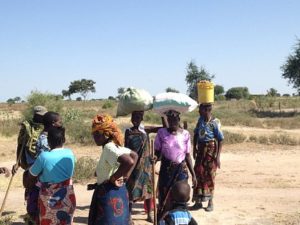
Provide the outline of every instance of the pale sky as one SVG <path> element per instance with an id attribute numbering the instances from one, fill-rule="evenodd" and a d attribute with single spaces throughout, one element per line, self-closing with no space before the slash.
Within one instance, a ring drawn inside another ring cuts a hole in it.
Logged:
<path id="1" fill-rule="evenodd" d="M 223 85 L 225 90 L 238 86 L 247 86 L 252 94 L 265 94 L 268 89 L 275 88 L 282 94 L 296 92 L 281 76 L 280 66 L 284 63 L 300 35 L 300 0 L 221 0 L 217 1 L 187 0 L 142 1 L 138 0 L 93 1 L 61 0 L 26 1 L 22 0 L 0 0 L 0 102 L 18 96 L 23 99 L 33 90 L 46 91 L 57 94 L 68 87 L 71 81 L 84 78 L 96 81 L 96 93 L 90 95 L 89 98 L 104 98 L 117 95 L 117 88 L 132 86 L 146 89 L 153 95 L 163 92 L 169 86 L 186 94 L 187 86 L 185 80 L 187 63 L 193 59 L 198 66 L 204 66 L 208 71 L 216 76 L 214 83 Z"/>

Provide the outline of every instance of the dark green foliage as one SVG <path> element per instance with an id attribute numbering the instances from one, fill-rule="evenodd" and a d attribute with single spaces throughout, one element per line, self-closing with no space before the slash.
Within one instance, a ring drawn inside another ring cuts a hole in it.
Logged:
<path id="1" fill-rule="evenodd" d="M 167 87 L 165 91 L 168 92 L 179 93 L 179 91 L 174 88 L 168 87 L 168 89 Z"/>
<path id="2" fill-rule="evenodd" d="M 248 99 L 250 94 L 249 93 L 248 88 L 246 87 L 234 87 L 227 90 L 227 91 L 225 95 L 227 99 Z"/>
<path id="3" fill-rule="evenodd" d="M 62 92 L 63 96 L 70 96 L 73 94 L 78 93 L 82 96 L 85 101 L 89 92 L 93 92 L 93 94 L 96 90 L 94 86 L 96 83 L 95 81 L 86 79 L 82 79 L 80 80 L 76 80 L 70 83 L 68 90 L 63 90 Z"/>
<path id="4" fill-rule="evenodd" d="M 188 93 L 190 97 L 196 100 L 198 96 L 197 89 L 197 83 L 201 80 L 206 80 L 211 81 L 214 77 L 214 75 L 211 75 L 205 68 L 201 66 L 199 70 L 198 66 L 192 61 L 189 64 L 188 62 L 187 70 L 187 74 L 185 79 L 188 86 Z"/>
<path id="5" fill-rule="evenodd" d="M 297 89 L 297 90 L 300 95 L 300 39 L 298 39 L 296 45 L 295 45 L 293 54 L 290 54 L 287 59 L 285 64 L 281 67 L 281 69 L 283 72 L 282 77 L 289 80 L 288 81 L 288 82 L 293 85 L 294 88 Z"/>
<path id="6" fill-rule="evenodd" d="M 214 95 L 217 96 L 221 95 L 225 93 L 224 87 L 220 85 L 215 85 L 214 90 Z"/>

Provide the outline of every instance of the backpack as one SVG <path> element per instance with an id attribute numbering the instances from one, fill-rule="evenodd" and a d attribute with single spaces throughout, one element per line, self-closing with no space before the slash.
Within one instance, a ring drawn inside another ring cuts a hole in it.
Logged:
<path id="1" fill-rule="evenodd" d="M 28 163 L 26 159 L 26 153 L 33 158 L 37 158 L 36 145 L 39 136 L 43 130 L 43 125 L 39 123 L 35 123 L 30 121 L 25 121 L 21 123 L 21 128 L 18 139 L 18 148 L 23 148 L 22 154 L 20 158 L 20 165 L 22 168 L 26 170 L 30 165 Z"/>

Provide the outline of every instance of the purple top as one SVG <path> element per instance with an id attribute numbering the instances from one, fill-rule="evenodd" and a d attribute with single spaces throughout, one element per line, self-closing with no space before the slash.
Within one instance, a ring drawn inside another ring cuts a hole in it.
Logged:
<path id="1" fill-rule="evenodd" d="M 177 134 L 172 134 L 168 132 L 167 128 L 163 128 L 159 129 L 155 139 L 154 146 L 154 147 L 156 151 L 161 151 L 161 153 L 166 159 L 171 160 L 171 161 L 176 163 L 180 163 L 185 160 L 187 152 L 188 153 L 190 153 L 191 148 L 190 135 L 188 131 L 184 130 L 177 132 Z"/>

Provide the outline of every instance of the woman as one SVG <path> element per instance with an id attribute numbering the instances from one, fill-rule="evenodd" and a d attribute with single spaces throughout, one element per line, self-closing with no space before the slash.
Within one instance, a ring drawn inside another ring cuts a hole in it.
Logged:
<path id="1" fill-rule="evenodd" d="M 212 117 L 212 104 L 200 104 L 199 108 L 199 112 L 200 116 L 196 127 L 194 131 L 194 145 L 193 156 L 195 160 L 195 165 L 194 169 L 197 177 L 198 186 L 194 188 L 193 199 L 195 203 L 192 209 L 196 210 L 202 208 L 202 202 L 209 201 L 208 206 L 204 209 L 207 211 L 213 211 L 213 197 L 215 185 L 215 180 L 216 172 L 217 168 L 220 168 L 220 155 L 222 148 L 222 142 L 224 138 L 223 134 L 220 128 L 220 121 L 217 119 Z"/>
<path id="2" fill-rule="evenodd" d="M 51 225 L 58 224 L 72 224 L 73 216 L 76 205 L 76 201 L 73 187 L 71 179 L 74 171 L 74 166 L 75 158 L 72 150 L 63 147 L 65 140 L 65 129 L 62 127 L 53 127 L 48 130 L 48 143 L 51 150 L 42 152 L 40 154 L 32 166 L 29 170 L 29 177 L 33 186 L 36 182 L 36 177 L 41 182 L 41 186 L 39 194 L 39 203 L 38 207 L 39 211 L 39 224 L 47 224 Z"/>
<path id="3" fill-rule="evenodd" d="M 162 214 L 167 210 L 170 202 L 169 192 L 172 187 L 172 185 L 178 181 L 183 180 L 188 180 L 188 174 L 187 167 L 192 175 L 193 186 L 196 186 L 197 182 L 193 168 L 190 153 L 191 149 L 190 136 L 189 132 L 185 130 L 180 127 L 180 113 L 176 111 L 170 110 L 165 113 L 166 114 L 169 127 L 167 128 L 162 128 L 159 130 L 155 139 L 154 147 L 156 156 L 161 159 L 161 165 L 159 175 L 158 185 L 159 193 L 159 205 L 160 207 L 158 215 L 159 219 Z"/>
<path id="4" fill-rule="evenodd" d="M 121 147 L 123 143 L 123 138 L 120 130 L 114 122 L 111 116 L 107 115 L 98 115 L 93 119 L 92 128 L 92 132 L 96 145 L 102 146 L 102 153 L 96 169 L 97 183 L 92 199 L 90 207 L 88 223 L 90 225 L 128 225 L 131 223 L 129 215 L 129 208 L 128 193 L 125 185 L 125 181 L 131 173 L 137 160 L 137 154 L 129 149 L 124 147 Z"/>
<path id="5" fill-rule="evenodd" d="M 147 222 L 153 222 L 154 218 L 152 206 L 152 191 L 152 168 L 150 151 L 149 146 L 149 139 L 148 134 L 154 132 L 156 133 L 160 127 L 145 127 L 140 123 L 143 121 L 144 111 L 134 111 L 131 116 L 131 120 L 133 127 L 126 129 L 125 134 L 125 146 L 138 154 L 138 159 L 135 167 L 126 184 L 129 195 L 130 205 L 129 203 L 131 213 L 133 202 L 144 200 L 144 204 L 147 215 Z"/>
<path id="6" fill-rule="evenodd" d="M 36 142 L 36 151 L 37 157 L 41 152 L 46 151 L 50 151 L 51 149 L 48 143 L 48 139 L 47 138 L 48 134 L 48 130 L 52 128 L 53 127 L 62 127 L 62 121 L 61 117 L 58 113 L 50 111 L 47 111 L 43 116 L 43 122 L 44 128 L 40 135 L 39 136 Z M 39 216 L 38 213 L 38 198 L 40 189 L 39 184 L 38 182 L 37 184 L 32 187 L 25 190 L 25 199 L 27 203 L 26 209 L 27 209 L 28 214 L 25 218 L 25 220 L 29 223 L 38 223 Z M 25 172 L 23 177 L 24 181 L 24 186 L 27 186 L 26 181 L 28 176 L 28 172 Z"/>

